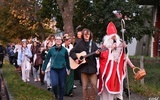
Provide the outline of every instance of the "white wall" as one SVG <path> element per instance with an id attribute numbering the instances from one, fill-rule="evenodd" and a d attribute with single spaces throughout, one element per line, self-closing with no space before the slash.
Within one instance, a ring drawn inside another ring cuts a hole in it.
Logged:
<path id="1" fill-rule="evenodd" d="M 133 55 L 131 56 L 135 55 L 137 42 L 135 38 L 134 37 L 131 43 L 130 44 L 129 42 L 127 46 L 129 55 Z"/>

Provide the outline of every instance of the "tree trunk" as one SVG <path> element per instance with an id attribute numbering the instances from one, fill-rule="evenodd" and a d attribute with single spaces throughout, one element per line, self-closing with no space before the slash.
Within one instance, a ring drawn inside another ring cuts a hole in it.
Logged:
<path id="1" fill-rule="evenodd" d="M 39 33 L 40 35 L 42 40 L 46 40 L 45 39 L 44 29 L 41 22 L 39 22 L 38 27 Z"/>
<path id="2" fill-rule="evenodd" d="M 71 36 L 75 35 L 74 34 L 73 24 L 73 20 L 74 6 L 74 0 L 57 0 L 57 3 L 59 8 L 62 15 L 63 22 L 64 26 L 64 33 L 67 33 Z"/>
<path id="3" fill-rule="evenodd" d="M 73 32 L 74 28 L 73 30 L 73 25 L 72 20 L 74 19 L 66 14 L 62 14 L 64 26 L 64 32 L 70 34 L 68 35 L 73 36 L 74 34 L 74 30 Z"/>

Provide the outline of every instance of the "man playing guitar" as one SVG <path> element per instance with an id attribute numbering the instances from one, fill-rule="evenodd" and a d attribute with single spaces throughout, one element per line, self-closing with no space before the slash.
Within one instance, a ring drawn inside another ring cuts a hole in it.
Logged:
<path id="1" fill-rule="evenodd" d="M 100 52 L 95 42 L 92 41 L 92 37 L 93 37 L 92 33 L 88 28 L 87 30 L 86 28 L 82 30 L 82 40 L 79 41 L 70 52 L 70 56 L 77 64 L 81 64 L 77 67 L 80 69 L 82 82 L 83 92 L 83 100 L 95 100 L 96 94 L 97 78 L 97 68 L 96 57 L 98 57 L 100 53 Z M 93 52 L 95 53 L 87 57 L 85 57 L 85 55 L 81 57 L 77 57 L 76 53 L 82 53 L 80 52 L 85 51 L 87 55 L 88 54 L 89 54 Z M 91 89 L 89 94 L 88 92 L 88 88 L 89 80 L 90 78 L 91 85 L 92 85 L 90 89 Z M 84 58 L 88 60 L 84 63 L 82 63 L 84 59 L 81 59 Z"/>

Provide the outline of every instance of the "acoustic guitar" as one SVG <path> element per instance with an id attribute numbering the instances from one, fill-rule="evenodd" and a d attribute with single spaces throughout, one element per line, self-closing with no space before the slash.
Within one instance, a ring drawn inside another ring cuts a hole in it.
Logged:
<path id="1" fill-rule="evenodd" d="M 96 53 L 94 52 L 88 54 L 84 51 L 83 51 L 79 53 L 76 53 L 77 58 L 81 60 L 80 63 L 75 62 L 75 61 L 70 57 L 69 56 L 70 64 L 71 69 L 76 69 L 77 68 L 82 64 L 86 63 L 86 59 L 85 58 L 90 56 Z M 107 48 L 103 48 L 99 50 L 101 52 L 107 50 Z"/>

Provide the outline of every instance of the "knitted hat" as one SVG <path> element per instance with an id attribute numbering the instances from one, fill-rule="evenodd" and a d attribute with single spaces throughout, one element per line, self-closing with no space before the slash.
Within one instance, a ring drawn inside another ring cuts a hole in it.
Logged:
<path id="1" fill-rule="evenodd" d="M 116 34 L 117 34 L 117 30 L 113 22 L 110 22 L 107 27 L 106 31 L 107 35 Z"/>

